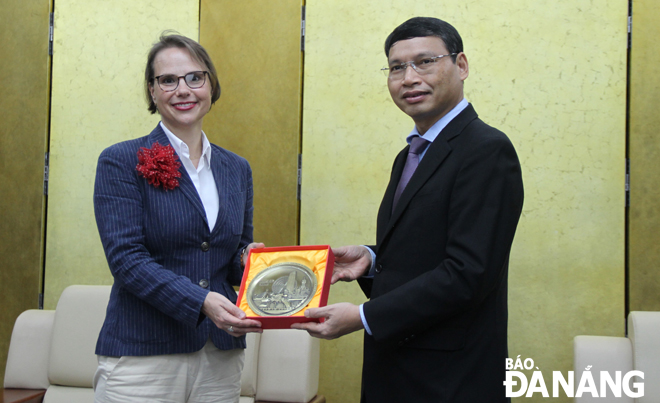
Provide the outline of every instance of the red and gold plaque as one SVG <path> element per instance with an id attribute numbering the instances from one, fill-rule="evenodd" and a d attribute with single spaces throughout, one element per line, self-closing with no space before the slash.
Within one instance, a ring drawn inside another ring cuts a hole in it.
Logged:
<path id="1" fill-rule="evenodd" d="M 318 319 L 304 317 L 304 313 L 307 308 L 326 306 L 334 262 L 334 257 L 329 246 L 300 246 L 250 249 L 236 305 L 246 312 L 248 318 L 261 321 L 263 329 L 288 329 L 292 323 L 318 321 Z"/>

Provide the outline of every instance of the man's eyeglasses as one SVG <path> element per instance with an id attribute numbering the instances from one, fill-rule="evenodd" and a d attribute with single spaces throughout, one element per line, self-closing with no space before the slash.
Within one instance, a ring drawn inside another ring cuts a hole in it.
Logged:
<path id="1" fill-rule="evenodd" d="M 436 62 L 444 57 L 457 55 L 457 53 L 451 53 L 427 58 L 423 58 L 416 61 L 410 61 L 387 67 L 381 69 L 385 75 L 392 79 L 398 79 L 403 78 L 408 66 L 412 67 L 418 74 L 423 75 L 431 73 Z"/>
<path id="2" fill-rule="evenodd" d="M 201 88 L 205 83 L 207 71 L 194 71 L 182 76 L 178 76 L 171 74 L 167 74 L 155 77 L 155 79 L 161 89 L 166 92 L 170 92 L 177 89 L 181 78 L 184 78 L 186 84 L 189 88 L 194 89 Z"/>

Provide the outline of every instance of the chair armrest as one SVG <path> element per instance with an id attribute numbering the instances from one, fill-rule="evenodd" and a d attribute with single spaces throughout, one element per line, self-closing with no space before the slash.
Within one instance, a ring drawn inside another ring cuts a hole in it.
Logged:
<path id="1" fill-rule="evenodd" d="M 6 389 L 2 388 L 4 389 L 0 389 L 0 403 L 42 403 L 46 390 L 44 389 L 20 389 L 12 388 Z"/>
<path id="2" fill-rule="evenodd" d="M 51 337 L 55 311 L 49 310 L 33 310 L 26 310 L 17 318 L 13 329 L 8 353 L 4 384 L 4 388 L 46 389 L 49 385 L 47 374 L 50 351 Z"/>
<path id="3" fill-rule="evenodd" d="M 246 343 L 244 367 L 241 376 L 241 391 L 240 396 L 254 398 L 256 394 L 257 384 L 257 377 L 259 353 L 259 349 L 261 334 L 257 333 L 248 333 L 246 336 Z"/>
<path id="4" fill-rule="evenodd" d="M 629 339 L 624 337 L 592 336 L 576 336 L 574 339 L 574 370 L 575 382 L 576 388 L 579 383 L 583 373 L 587 370 L 591 372 L 596 385 L 600 385 L 600 371 L 607 371 L 610 375 L 614 375 L 618 371 L 624 374 L 633 369 L 632 352 L 632 345 Z M 590 393 L 583 396 L 574 398 L 575 403 L 598 401 L 599 399 L 594 400 Z M 632 403 L 633 399 L 624 394 L 615 401 L 625 403 Z"/>
<path id="5" fill-rule="evenodd" d="M 313 338 L 303 331 L 290 329 L 276 330 L 263 331 L 260 341 L 256 401 L 294 402 L 301 403 L 310 401 L 317 395 L 318 389 L 320 353 L 319 340 Z"/>
<path id="6" fill-rule="evenodd" d="M 639 398 L 637 401 L 641 403 L 656 401 L 660 395 L 660 382 L 657 381 L 660 377 L 660 312 L 648 311 L 632 311 L 628 317 L 628 336 L 632 343 L 633 347 L 633 361 L 634 369 L 644 373 L 644 385 L 645 389 L 644 393 L 645 397 Z"/>
<path id="7" fill-rule="evenodd" d="M 589 369 L 593 372 L 596 371 L 621 371 L 624 373 L 632 370 L 632 346 L 629 339 L 622 337 L 594 336 L 576 336 L 574 339 L 574 367 L 576 379 L 580 379 L 579 377 L 587 366 L 593 366 Z"/>
<path id="8" fill-rule="evenodd" d="M 326 398 L 322 395 L 317 395 L 308 402 L 306 403 L 326 403 Z M 271 402 L 260 400 L 255 402 L 256 403 L 280 403 L 278 402 Z"/>

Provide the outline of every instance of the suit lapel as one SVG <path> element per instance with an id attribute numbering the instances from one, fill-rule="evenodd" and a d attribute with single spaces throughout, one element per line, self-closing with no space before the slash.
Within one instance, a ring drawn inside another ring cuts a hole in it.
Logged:
<path id="1" fill-rule="evenodd" d="M 390 180 L 382 200 L 379 210 L 377 220 L 377 239 L 379 244 L 382 237 L 381 232 L 386 228 L 391 216 L 393 201 L 397 186 L 403 171 L 405 164 L 409 148 L 407 145 L 397 156 L 393 165 Z"/>
<path id="2" fill-rule="evenodd" d="M 400 197 L 394 212 L 392 208 L 393 197 L 404 167 L 409 147 L 405 148 L 397 157 L 393 170 L 392 178 L 384 197 L 378 219 L 378 226 L 386 222 L 385 231 L 379 231 L 377 242 L 380 245 L 390 231 L 394 228 L 394 224 L 403 213 L 414 196 L 424 185 L 432 175 L 436 172 L 452 150 L 449 141 L 460 134 L 470 121 L 476 119 L 477 115 L 472 106 L 468 104 L 468 107 L 452 120 L 439 134 L 427 150 L 423 158 Z M 392 211 L 389 220 L 385 220 L 381 215 L 388 214 Z"/>
<path id="3" fill-rule="evenodd" d="M 223 155 L 212 146 L 211 168 L 217 189 L 219 198 L 219 205 L 218 214 L 215 225 L 212 231 L 212 233 L 222 227 L 221 223 L 224 221 L 227 215 L 227 207 L 229 204 L 229 192 L 230 186 L 228 173 L 230 172 L 227 165 L 227 161 L 223 157 Z"/>
<path id="4" fill-rule="evenodd" d="M 181 174 L 181 178 L 179 178 L 179 188 L 189 201 L 202 216 L 204 220 L 208 224 L 205 210 L 198 193 L 191 179 L 182 163 L 179 171 Z M 160 126 L 160 123 L 152 132 L 149 137 L 150 144 L 157 142 L 163 145 L 170 145 L 169 139 Z"/>
<path id="5" fill-rule="evenodd" d="M 439 167 L 444 160 L 451 152 L 451 148 L 447 142 L 439 136 L 428 148 L 423 158 L 400 197 L 394 211 L 392 211 L 392 205 L 395 191 L 402 173 L 406 160 L 409 147 L 405 148 L 400 155 L 403 154 L 402 158 L 398 157 L 393 172 L 392 179 L 385 194 L 378 219 L 379 229 L 382 223 L 386 223 L 385 227 L 385 231 L 378 231 L 377 244 L 380 245 L 387 235 L 395 226 L 393 225 L 405 210 L 413 197 Z M 390 217 L 386 221 L 385 217 Z"/>

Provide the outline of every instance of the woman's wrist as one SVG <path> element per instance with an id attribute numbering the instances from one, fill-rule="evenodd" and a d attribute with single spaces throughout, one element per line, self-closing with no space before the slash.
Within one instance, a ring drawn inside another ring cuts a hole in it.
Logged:
<path id="1" fill-rule="evenodd" d="M 245 253 L 247 249 L 248 245 L 247 245 L 242 249 L 241 249 L 239 261 L 240 260 L 241 269 L 245 267 L 244 258 Z"/>

